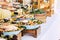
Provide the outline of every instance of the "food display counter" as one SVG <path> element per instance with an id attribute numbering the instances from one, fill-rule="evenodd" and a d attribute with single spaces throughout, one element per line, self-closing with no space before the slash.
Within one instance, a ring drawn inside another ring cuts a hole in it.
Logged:
<path id="1" fill-rule="evenodd" d="M 24 0 L 23 1 L 18 0 L 17 3 L 16 0 L 12 2 L 6 2 L 4 1 L 4 2 L 0 2 L 0 38 L 3 38 L 4 40 L 21 40 L 21 37 L 23 37 L 23 35 L 25 35 L 25 33 L 28 33 L 35 37 L 36 38 L 38 34 L 40 34 L 41 28 L 40 24 L 41 24 L 43 23 L 46 22 L 47 14 L 48 16 L 51 15 L 51 11 L 52 10 L 49 2 L 45 2 L 43 0 L 35 0 L 35 1 L 33 0 L 31 1 L 31 0 L 28 3 L 24 2 Z M 25 1 L 26 1 L 26 0 Z M 21 3 L 20 2 L 21 2 Z M 25 4 L 24 4 L 25 3 Z M 27 5 L 26 5 L 27 4 Z"/>

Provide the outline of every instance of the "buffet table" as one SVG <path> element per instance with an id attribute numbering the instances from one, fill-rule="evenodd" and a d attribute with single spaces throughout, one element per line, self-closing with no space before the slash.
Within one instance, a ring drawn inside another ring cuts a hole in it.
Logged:
<path id="1" fill-rule="evenodd" d="M 27 2 L 27 4 L 30 3 L 28 4 L 32 4 L 30 5 L 23 5 L 26 4 L 26 2 L 23 1 L 23 4 L 21 0 L 21 2 L 14 2 L 16 1 L 10 2 L 12 1 L 6 2 L 0 2 L 0 40 L 6 40 L 4 39 L 9 40 L 21 40 L 21 36 L 23 36 L 27 33 L 28 33 L 34 37 L 36 38 L 38 34 L 39 36 L 41 29 L 40 24 L 44 23 L 45 21 L 46 23 L 46 18 L 47 16 L 51 16 L 51 13 L 53 13 L 53 10 L 50 6 L 50 2 L 46 2 L 46 3 L 41 0 L 37 0 L 39 1 L 35 0 L 36 1 L 33 0 L 31 3 Z M 6 24 L 5 24 L 3 23 L 8 23 Z M 9 23 L 11 24 L 7 24 Z M 18 0 L 18 1 L 19 1 L 20 0 Z M 25 1 L 26 1 L 27 0 L 25 0 Z M 40 2 L 41 1 L 41 4 Z M 1 24 L 2 24 L 2 25 L 1 26 Z M 2 34 L 2 35 L 1 36 L 1 34 Z"/>

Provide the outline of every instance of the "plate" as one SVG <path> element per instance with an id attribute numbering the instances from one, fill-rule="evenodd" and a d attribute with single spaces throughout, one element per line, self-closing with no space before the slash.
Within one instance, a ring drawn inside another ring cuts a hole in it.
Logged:
<path id="1" fill-rule="evenodd" d="M 16 35 L 20 33 L 22 31 L 20 30 L 16 31 L 14 31 L 8 32 L 3 32 L 4 35 Z"/>

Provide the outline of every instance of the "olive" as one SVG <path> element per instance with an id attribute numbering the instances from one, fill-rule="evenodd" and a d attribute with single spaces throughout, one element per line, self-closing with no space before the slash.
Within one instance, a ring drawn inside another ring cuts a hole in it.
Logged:
<path id="1" fill-rule="evenodd" d="M 3 38 L 9 38 L 9 35 L 7 35 Z"/>
<path id="2" fill-rule="evenodd" d="M 1 36 L 2 34 L 3 36 L 3 32 L 0 31 L 0 38 Z"/>
<path id="3" fill-rule="evenodd" d="M 15 35 L 13 35 L 13 38 L 17 38 L 17 36 Z"/>

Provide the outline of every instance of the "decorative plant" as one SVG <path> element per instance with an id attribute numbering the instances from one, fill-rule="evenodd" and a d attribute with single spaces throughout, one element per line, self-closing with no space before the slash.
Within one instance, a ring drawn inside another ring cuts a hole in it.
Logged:
<path id="1" fill-rule="evenodd" d="M 33 10 L 29 13 L 34 14 L 40 14 L 45 13 L 45 11 L 41 9 L 31 9 Z"/>

